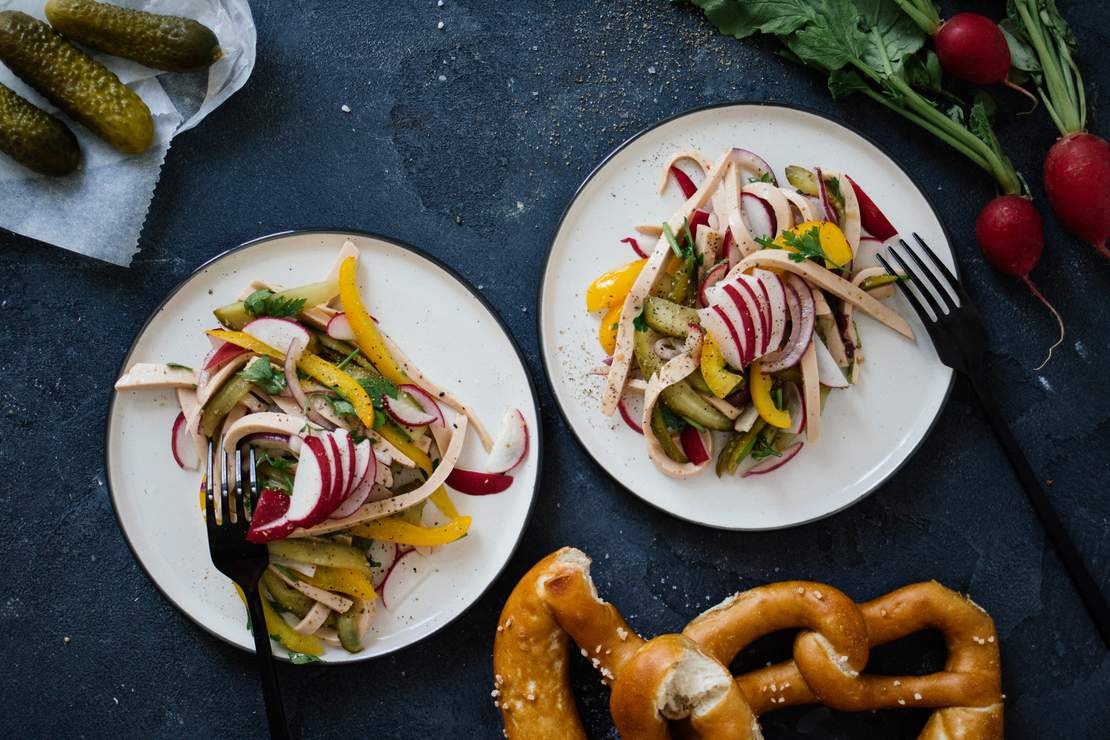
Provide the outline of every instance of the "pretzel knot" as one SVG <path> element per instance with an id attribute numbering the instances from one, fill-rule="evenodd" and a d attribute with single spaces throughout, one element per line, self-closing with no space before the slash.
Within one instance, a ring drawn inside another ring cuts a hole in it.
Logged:
<path id="1" fill-rule="evenodd" d="M 682 632 L 645 640 L 631 629 L 615 607 L 599 598 L 589 574 L 590 558 L 574 548 L 562 548 L 538 563 L 519 581 L 502 611 L 494 646 L 494 703 L 502 712 L 507 737 L 515 739 L 585 738 L 568 677 L 571 640 L 611 687 L 610 710 L 616 727 L 623 738 L 664 739 L 673 736 L 736 740 L 762 738 L 758 717 L 777 708 L 819 702 L 838 710 L 859 711 L 912 706 L 935 708 L 919 737 L 926 740 L 1001 738 L 1003 733 L 999 649 L 992 619 L 970 600 L 934 582 L 913 584 L 860 605 L 828 585 L 799 580 L 771 584 L 734 595 L 692 620 Z M 949 654 L 943 671 L 923 676 L 879 676 L 864 673 L 870 648 L 931 627 L 943 632 Z M 779 630 L 799 628 L 791 660 L 735 677 L 726 669 L 736 655 L 758 638 Z"/>

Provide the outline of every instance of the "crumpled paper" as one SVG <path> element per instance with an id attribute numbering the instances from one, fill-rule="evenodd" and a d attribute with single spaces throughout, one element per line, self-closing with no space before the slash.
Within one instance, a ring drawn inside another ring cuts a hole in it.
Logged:
<path id="1" fill-rule="evenodd" d="M 122 155 L 79 124 L 69 119 L 0 64 L 0 82 L 64 120 L 78 138 L 83 158 L 79 171 L 60 178 L 30 172 L 0 152 L 0 227 L 89 256 L 123 266 L 129 265 L 138 248 L 138 241 L 171 140 L 177 134 L 192 128 L 245 84 L 255 64 L 256 32 L 248 0 L 112 0 L 117 5 L 196 19 L 216 32 L 224 56 L 208 69 L 189 73 L 164 72 L 93 51 L 92 56 L 112 70 L 145 101 L 155 120 L 154 144 L 142 155 Z M 14 9 L 44 20 L 45 0 L 0 0 L 0 10 Z"/>

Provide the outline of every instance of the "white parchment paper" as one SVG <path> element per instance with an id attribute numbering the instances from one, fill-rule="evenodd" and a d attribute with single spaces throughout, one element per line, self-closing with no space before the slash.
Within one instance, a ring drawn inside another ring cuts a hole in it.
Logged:
<path id="1" fill-rule="evenodd" d="M 0 227 L 77 252 L 126 267 L 138 249 L 138 240 L 172 137 L 199 124 L 207 115 L 243 86 L 255 66 L 256 30 L 247 0 L 113 0 L 117 5 L 192 18 L 212 28 L 219 40 L 224 56 L 207 70 L 191 73 L 162 72 L 125 60 L 94 52 L 93 56 L 111 69 L 143 99 L 154 117 L 155 135 L 151 148 L 139 156 L 119 153 L 79 124 L 67 118 L 0 63 L 0 81 L 42 108 L 62 118 L 76 135 L 83 155 L 79 171 L 61 178 L 38 175 L 0 154 Z M 15 9 L 44 20 L 44 0 L 0 0 L 0 9 Z"/>

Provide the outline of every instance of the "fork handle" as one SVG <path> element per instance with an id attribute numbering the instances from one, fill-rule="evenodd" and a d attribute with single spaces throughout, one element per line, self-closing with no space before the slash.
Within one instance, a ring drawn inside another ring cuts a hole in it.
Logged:
<path id="1" fill-rule="evenodd" d="M 1080 597 L 1103 639 L 1106 646 L 1110 649 L 1110 606 L 1065 529 L 1050 501 L 1004 418 L 989 386 L 989 382 L 982 372 L 969 373 L 970 380 L 996 436 L 1019 479 L 1029 500 L 1041 521 Z"/>
<path id="2" fill-rule="evenodd" d="M 266 624 L 260 593 L 256 589 L 247 594 L 254 640 L 256 659 L 263 689 L 263 693 L 270 736 L 274 740 L 289 740 L 289 733 L 272 653 L 271 643 Z"/>

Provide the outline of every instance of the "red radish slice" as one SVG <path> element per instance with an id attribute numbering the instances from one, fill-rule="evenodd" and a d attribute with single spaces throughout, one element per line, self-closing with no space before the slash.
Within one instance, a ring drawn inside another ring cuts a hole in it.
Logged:
<path id="1" fill-rule="evenodd" d="M 389 396 L 383 396 L 383 403 L 386 413 L 400 424 L 413 427 L 425 426 L 438 420 L 436 416 L 427 412 L 415 403 L 403 398 L 393 398 Z"/>
<path id="2" fill-rule="evenodd" d="M 765 159 L 754 153 L 748 150 L 738 148 L 734 148 L 733 152 L 734 156 L 737 155 L 743 160 L 748 160 L 744 163 L 753 167 L 760 178 L 769 175 L 771 179 L 771 184 L 777 187 L 778 183 L 777 179 L 770 165 Z"/>
<path id="3" fill-rule="evenodd" d="M 758 238 L 767 238 L 773 236 L 777 231 L 777 221 L 772 207 L 767 201 L 752 193 L 744 192 L 741 196 L 741 213 L 753 237 Z"/>
<path id="4" fill-rule="evenodd" d="M 426 564 L 426 558 L 414 550 L 399 556 L 385 577 L 381 585 L 382 606 L 389 611 L 398 607 L 416 588 L 426 577 L 431 570 Z"/>
<path id="5" fill-rule="evenodd" d="M 683 450 L 690 462 L 695 465 L 702 465 L 710 459 L 710 455 L 705 443 L 700 432 L 692 426 L 686 426 L 681 433 L 680 438 Z"/>
<path id="6" fill-rule="evenodd" d="M 794 458 L 804 445 L 804 443 L 800 441 L 794 443 L 781 452 L 781 457 L 770 457 L 766 458 L 748 470 L 743 473 L 741 477 L 748 477 L 754 475 L 759 475 L 771 472 L 780 468 Z"/>
<path id="7" fill-rule="evenodd" d="M 757 279 L 749 275 L 741 274 L 738 278 L 738 284 L 745 288 L 747 297 L 754 307 L 753 318 L 758 317 L 758 323 L 756 327 L 757 345 L 757 356 L 761 356 L 767 353 L 768 349 L 771 328 L 769 312 L 769 307 L 765 301 L 763 288 Z"/>
<path id="8" fill-rule="evenodd" d="M 395 543 L 375 540 L 367 550 L 367 557 L 370 562 L 371 574 L 371 583 L 378 590 L 398 558 L 398 547 Z"/>
<path id="9" fill-rule="evenodd" d="M 346 429 L 337 429 L 330 434 L 337 446 L 341 469 L 342 473 L 340 477 L 340 493 L 337 503 L 342 501 L 352 490 L 354 473 L 354 443 Z"/>
<path id="10" fill-rule="evenodd" d="M 884 241 L 896 235 L 898 231 L 868 195 L 852 178 L 845 175 L 855 194 L 860 208 L 861 226 L 870 234 L 879 240 Z"/>
<path id="11" fill-rule="evenodd" d="M 304 448 L 298 462 L 288 509 L 286 516 L 291 523 L 298 526 L 310 526 L 327 516 L 327 505 L 332 485 L 330 464 L 326 446 L 320 438 L 310 436 L 304 439 Z"/>
<path id="12" fill-rule="evenodd" d="M 697 191 L 697 187 L 688 175 L 676 166 L 672 165 L 670 169 L 671 174 L 675 179 L 683 193 L 684 198 L 689 198 Z"/>
<path id="13" fill-rule="evenodd" d="M 399 386 L 399 390 L 406 393 L 428 414 L 435 417 L 435 422 L 446 427 L 446 421 L 441 408 L 434 398 L 428 393 L 418 386 L 411 384 L 404 384 Z"/>
<path id="14" fill-rule="evenodd" d="M 745 349 L 744 366 L 748 365 L 761 353 L 760 349 L 762 345 L 761 326 L 758 309 L 754 296 L 750 294 L 750 290 L 744 282 L 738 280 L 722 284 L 724 293 L 729 297 L 742 322 L 744 331 Z M 737 285 L 744 285 L 745 292 L 741 292 Z"/>
<path id="15" fill-rule="evenodd" d="M 356 488 L 364 481 L 368 478 L 373 479 L 375 471 L 373 469 L 376 465 L 376 458 L 373 453 L 373 449 L 371 443 L 367 438 L 355 444 L 355 470 L 354 487 Z"/>
<path id="16" fill-rule="evenodd" d="M 369 441 L 365 440 L 356 445 L 356 456 L 366 456 L 367 468 L 362 478 L 358 482 L 352 491 L 332 513 L 331 518 L 339 519 L 349 516 L 369 500 L 375 488 L 378 463 Z"/>
<path id="17" fill-rule="evenodd" d="M 324 440 L 327 446 L 327 453 L 331 467 L 331 483 L 330 496 L 327 506 L 328 516 L 341 503 L 345 495 L 345 490 L 347 474 L 342 461 L 340 446 L 335 436 L 331 433 L 327 433 Z"/>
<path id="18" fill-rule="evenodd" d="M 801 434 L 805 428 L 805 409 L 803 397 L 797 385 L 792 382 L 785 382 L 783 386 L 783 397 L 784 407 L 789 413 L 791 417 L 791 425 L 783 431 L 792 434 Z"/>
<path id="19" fill-rule="evenodd" d="M 271 449 L 295 451 L 289 435 L 266 432 L 259 432 L 244 436 L 241 440 L 242 443 L 247 443 L 253 446 Z"/>
<path id="20" fill-rule="evenodd" d="M 742 258 L 739 248 L 731 232 L 731 226 L 725 232 L 722 243 L 722 251 L 724 258 L 727 262 L 730 269 L 736 265 Z"/>
<path id="21" fill-rule="evenodd" d="M 507 411 L 502 418 L 500 429 L 486 462 L 487 471 L 495 473 L 506 473 L 518 466 L 524 459 L 528 452 L 530 439 L 528 427 L 523 415 L 519 410 L 514 408 Z"/>
<path id="22" fill-rule="evenodd" d="M 706 293 L 707 289 L 718 283 L 728 273 L 729 265 L 727 261 L 721 261 L 711 267 L 707 272 L 699 288 L 699 301 L 702 306 L 707 306 L 709 302 Z"/>
<path id="23" fill-rule="evenodd" d="M 787 321 L 790 317 L 786 301 L 786 289 L 780 277 L 771 271 L 757 268 L 753 272 L 753 276 L 758 279 L 768 303 L 770 326 L 770 340 L 768 346 L 770 351 L 776 351 L 781 347 L 785 332 Z"/>
<path id="24" fill-rule="evenodd" d="M 702 309 L 698 312 L 702 324 L 714 339 L 726 361 L 734 367 L 743 368 L 744 346 L 737 329 L 728 313 L 719 305 L 713 305 L 708 308 Z"/>
<path id="25" fill-rule="evenodd" d="M 638 240 L 632 237 L 627 237 L 619 241 L 621 242 L 630 245 L 634 252 L 640 257 L 646 260 L 649 256 L 639 245 Z"/>
<path id="26" fill-rule="evenodd" d="M 446 484 L 461 493 L 469 495 L 487 495 L 499 493 L 508 489 L 512 484 L 513 478 L 507 475 L 495 473 L 473 471 L 455 467 L 445 480 Z"/>
<path id="27" fill-rule="evenodd" d="M 174 421 L 171 432 L 171 450 L 174 458 L 179 467 L 184 470 L 199 470 L 200 462 L 196 446 L 188 430 L 188 425 L 184 413 L 180 412 Z"/>
<path id="28" fill-rule="evenodd" d="M 846 388 L 849 384 L 842 371 L 819 335 L 815 333 L 813 340 L 815 346 L 819 381 L 821 385 L 832 388 Z"/>
<path id="29" fill-rule="evenodd" d="M 825 219 L 839 226 L 839 215 L 836 209 L 830 202 L 826 185 L 822 172 L 820 168 L 815 168 L 816 177 L 819 187 L 820 198 L 825 215 Z"/>
<path id="30" fill-rule="evenodd" d="M 813 335 L 816 321 L 816 308 L 811 290 L 803 280 L 794 275 L 789 275 L 786 280 L 788 308 L 791 320 L 791 333 L 783 349 L 763 357 L 762 367 L 763 371 L 769 373 L 795 366 L 801 358 Z"/>
<path id="31" fill-rule="evenodd" d="M 286 515 L 290 505 L 290 497 L 279 491 L 265 487 L 261 492 L 257 503 L 254 508 L 247 536 L 248 541 L 259 543 L 284 538 L 296 528 L 288 519 Z"/>
<path id="32" fill-rule="evenodd" d="M 710 215 L 708 211 L 698 209 L 693 212 L 689 219 L 688 224 L 692 236 L 696 237 L 698 227 L 703 225 L 708 227 Z"/>
<path id="33" fill-rule="evenodd" d="M 331 338 L 343 341 L 353 341 L 355 337 L 353 330 L 348 319 L 344 313 L 338 313 L 329 320 L 326 326 L 326 334 Z"/>
<path id="34" fill-rule="evenodd" d="M 625 399 L 623 398 L 618 403 L 618 410 L 624 422 L 634 431 L 642 435 L 643 431 L 641 424 L 636 421 L 636 416 L 632 414 L 628 408 Z"/>
<path id="35" fill-rule="evenodd" d="M 213 349 L 206 358 L 202 365 L 202 370 L 209 371 L 213 371 L 235 357 L 248 351 L 243 348 L 233 344 L 219 340 L 221 345 Z"/>
<path id="36" fill-rule="evenodd" d="M 310 334 L 306 328 L 295 321 L 289 319 L 269 317 L 252 320 L 242 328 L 243 332 L 259 340 L 285 354 L 294 339 L 300 339 L 304 346 L 307 346 L 310 340 Z"/>

